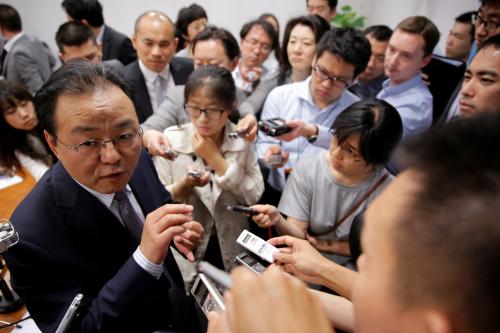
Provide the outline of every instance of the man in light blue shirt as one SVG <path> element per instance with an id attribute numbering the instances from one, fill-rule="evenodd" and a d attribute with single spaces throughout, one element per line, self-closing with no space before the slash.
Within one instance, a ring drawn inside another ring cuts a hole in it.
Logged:
<path id="1" fill-rule="evenodd" d="M 420 134 L 432 126 L 433 112 L 433 98 L 429 90 L 421 78 L 420 70 L 428 64 L 432 58 L 432 52 L 439 39 L 439 32 L 436 26 L 428 18 L 421 16 L 412 16 L 399 23 L 389 41 L 385 57 L 385 73 L 388 78 L 383 84 L 383 89 L 376 97 L 382 99 L 393 105 L 399 112 L 403 122 L 403 138 Z"/>
<path id="2" fill-rule="evenodd" d="M 277 117 L 285 119 L 287 125 L 291 127 L 292 131 L 278 137 L 272 138 L 259 131 L 256 147 L 258 155 L 266 165 L 270 165 L 270 159 L 281 155 L 282 161 L 271 169 L 270 177 L 268 181 L 271 186 L 278 190 L 283 188 L 285 180 L 283 167 L 293 168 L 299 158 L 316 153 L 322 148 L 327 149 L 331 140 L 328 131 L 337 115 L 350 105 L 360 99 L 345 88 L 365 69 L 371 54 L 369 41 L 361 33 L 352 29 L 333 29 L 324 34 L 317 46 L 316 56 L 313 62 L 312 74 L 306 81 L 290 84 L 275 88 L 269 95 L 265 103 L 261 117 L 264 120 Z"/>

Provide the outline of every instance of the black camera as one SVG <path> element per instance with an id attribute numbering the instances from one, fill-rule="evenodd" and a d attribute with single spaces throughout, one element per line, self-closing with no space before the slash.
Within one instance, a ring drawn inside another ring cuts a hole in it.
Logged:
<path id="1" fill-rule="evenodd" d="M 286 125 L 285 120 L 281 118 L 270 118 L 272 119 L 263 120 L 259 121 L 258 125 L 259 129 L 267 135 L 272 137 L 279 136 L 286 133 L 291 132 L 292 128 Z"/>

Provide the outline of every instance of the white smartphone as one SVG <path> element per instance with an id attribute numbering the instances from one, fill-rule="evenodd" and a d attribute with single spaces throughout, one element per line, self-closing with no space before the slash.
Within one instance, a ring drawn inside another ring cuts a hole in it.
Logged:
<path id="1" fill-rule="evenodd" d="M 275 261 L 273 255 L 274 253 L 279 251 L 277 248 L 247 230 L 243 230 L 243 231 L 237 239 L 237 243 L 271 264 Z"/>

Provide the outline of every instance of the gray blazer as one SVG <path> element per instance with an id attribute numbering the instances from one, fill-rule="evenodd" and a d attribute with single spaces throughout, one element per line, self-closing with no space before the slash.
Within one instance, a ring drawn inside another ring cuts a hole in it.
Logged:
<path id="1" fill-rule="evenodd" d="M 39 40 L 33 37 L 23 34 L 12 46 L 11 50 L 7 53 L 3 67 L 2 74 L 6 79 L 22 84 L 34 95 L 49 77 L 56 62 L 56 58 L 47 47 Z"/>
<path id="2" fill-rule="evenodd" d="M 144 130 L 153 129 L 163 132 L 167 127 L 189 123 L 190 119 L 184 110 L 185 99 L 184 98 L 184 85 L 179 85 L 167 92 L 167 96 L 165 101 L 160 107 L 157 112 L 148 117 L 146 121 L 141 124 Z M 277 79 L 274 78 L 260 82 L 256 89 L 248 98 L 244 91 L 238 88 L 236 90 L 236 94 L 239 116 L 242 117 L 250 113 L 257 115 L 259 114 L 268 94 L 277 84 Z"/>

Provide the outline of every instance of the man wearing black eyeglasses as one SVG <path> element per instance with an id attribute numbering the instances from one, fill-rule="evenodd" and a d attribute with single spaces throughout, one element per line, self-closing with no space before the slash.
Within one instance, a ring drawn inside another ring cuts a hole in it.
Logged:
<path id="1" fill-rule="evenodd" d="M 88 302 L 77 321 L 73 323 L 73 330 L 81 332 L 150 332 L 155 331 L 196 332 L 192 300 L 185 295 L 183 281 L 172 253 L 174 247 L 190 260 L 195 260 L 192 252 L 204 230 L 200 224 L 192 220 L 192 206 L 171 204 L 171 197 L 160 182 L 151 159 L 142 148 L 142 133 L 131 97 L 132 93 L 121 77 L 105 66 L 92 64 L 87 61 L 75 61 L 66 64 L 54 73 L 37 95 L 35 102 L 40 122 L 50 147 L 59 160 L 45 175 L 15 211 L 11 219 L 20 237 L 19 243 L 10 250 L 6 258 L 12 277 L 12 285 L 25 302 L 29 312 L 42 331 L 55 331 L 75 295 L 82 293 Z"/>
<path id="2" fill-rule="evenodd" d="M 322 148 L 327 149 L 330 142 L 328 130 L 333 123 L 337 115 L 360 98 L 345 89 L 365 69 L 371 54 L 369 42 L 361 32 L 346 28 L 342 29 L 333 29 L 325 33 L 317 45 L 311 76 L 303 82 L 288 84 L 275 88 L 269 95 L 265 103 L 261 117 L 264 120 L 277 117 L 285 119 L 292 131 L 277 137 L 270 137 L 260 132 L 256 146 L 259 158 L 263 159 L 264 164 L 271 165 L 270 160 L 277 155 L 281 155 L 281 162 L 272 166 L 268 180 L 269 184 L 276 190 L 282 190 L 285 180 L 283 167 L 292 168 L 302 156 L 312 155 Z"/>

